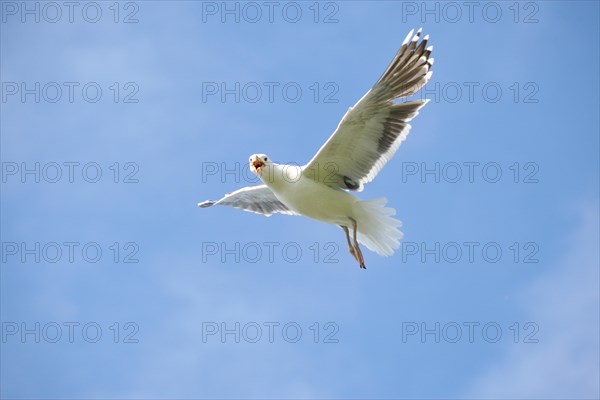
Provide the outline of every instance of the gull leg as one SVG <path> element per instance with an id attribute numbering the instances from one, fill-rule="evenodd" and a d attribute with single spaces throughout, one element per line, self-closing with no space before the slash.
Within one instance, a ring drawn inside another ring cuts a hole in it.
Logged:
<path id="1" fill-rule="evenodd" d="M 354 242 L 353 246 L 356 253 L 356 258 L 360 265 L 360 268 L 366 269 L 366 267 L 364 262 L 364 258 L 358 242 L 357 239 L 357 223 L 355 219 L 350 218 L 353 223 L 353 238 Z"/>
<path id="2" fill-rule="evenodd" d="M 360 263 L 360 261 L 356 254 L 355 250 L 351 242 L 349 234 L 349 230 L 348 227 L 341 225 L 339 226 L 344 230 L 346 237 L 347 242 L 349 251 L 352 256 Z"/>

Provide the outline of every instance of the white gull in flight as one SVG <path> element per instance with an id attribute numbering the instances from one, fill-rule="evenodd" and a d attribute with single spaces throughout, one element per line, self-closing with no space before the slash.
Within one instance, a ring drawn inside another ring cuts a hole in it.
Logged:
<path id="1" fill-rule="evenodd" d="M 429 58 L 433 47 L 427 47 L 428 35 L 421 39 L 420 29 L 415 33 L 411 30 L 389 66 L 377 82 L 343 117 L 334 133 L 306 165 L 300 166 L 274 163 L 266 154 L 254 154 L 249 158 L 250 169 L 259 176 L 264 184 L 245 187 L 226 195 L 218 201 L 204 201 L 198 206 L 226 205 L 269 216 L 274 213 L 293 215 L 302 215 L 324 222 L 338 225 L 344 230 L 349 250 L 361 267 L 365 268 L 364 258 L 358 243 L 379 254 L 389 256 L 398 248 L 402 234 L 399 230 L 401 222 L 391 217 L 396 214 L 394 209 L 386 207 L 386 197 L 362 201 L 353 195 L 349 191 L 362 191 L 365 184 L 373 180 L 377 174 L 393 156 L 411 128 L 408 123 L 429 100 L 420 100 L 397 102 L 393 101 L 412 95 L 428 82 L 434 58 Z"/>

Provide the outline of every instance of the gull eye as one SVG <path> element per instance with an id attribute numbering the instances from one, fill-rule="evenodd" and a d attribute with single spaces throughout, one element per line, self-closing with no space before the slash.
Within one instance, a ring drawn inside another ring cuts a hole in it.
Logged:
<path id="1" fill-rule="evenodd" d="M 268 158 L 266 157 L 265 156 L 264 161 L 267 162 Z"/>

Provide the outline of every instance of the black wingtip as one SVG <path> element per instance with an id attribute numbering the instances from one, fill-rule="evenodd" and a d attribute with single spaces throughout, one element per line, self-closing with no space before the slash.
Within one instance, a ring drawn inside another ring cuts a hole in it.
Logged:
<path id="1" fill-rule="evenodd" d="M 212 206 L 217 202 L 210 200 L 209 200 L 199 203 L 198 204 L 199 207 L 204 208 Z"/>

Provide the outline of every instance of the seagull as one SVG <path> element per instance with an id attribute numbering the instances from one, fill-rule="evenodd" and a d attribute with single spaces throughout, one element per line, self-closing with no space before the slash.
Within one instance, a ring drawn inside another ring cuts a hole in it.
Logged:
<path id="1" fill-rule="evenodd" d="M 269 216 L 275 213 L 304 216 L 341 227 L 344 231 L 349 251 L 361 268 L 366 269 L 365 262 L 359 243 L 379 255 L 390 256 L 399 248 L 403 234 L 399 229 L 403 223 L 392 217 L 396 213 L 394 209 L 386 207 L 387 199 L 383 197 L 369 200 L 361 200 L 349 192 L 361 192 L 365 184 L 372 181 L 383 167 L 393 156 L 411 129 L 409 123 L 429 100 L 395 101 L 412 95 L 428 82 L 432 74 L 430 70 L 434 60 L 430 57 L 432 46 L 426 47 L 429 36 L 421 37 L 422 28 L 415 33 L 411 30 L 388 67 L 376 83 L 353 107 L 349 108 L 332 135 L 311 160 L 305 166 L 278 164 L 265 154 L 254 154 L 249 157 L 249 167 L 261 180 L 263 184 L 248 186 L 227 194 L 218 201 L 207 200 L 198 204 L 202 208 L 218 205 L 230 206 Z"/>

